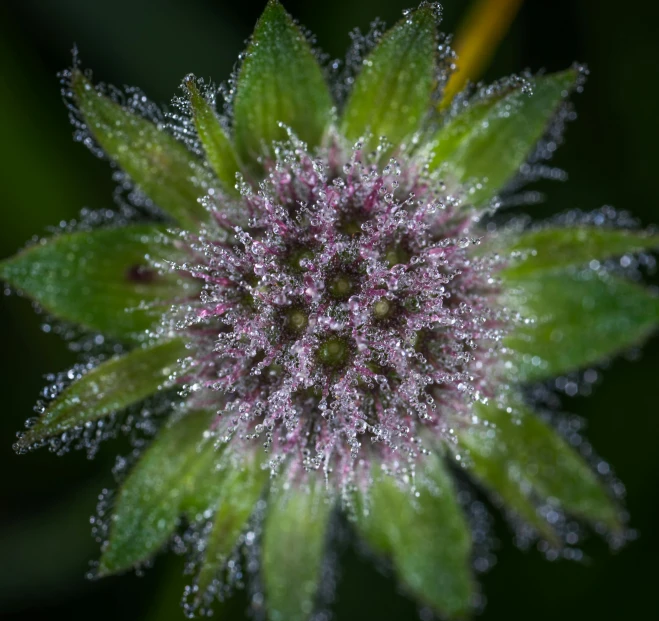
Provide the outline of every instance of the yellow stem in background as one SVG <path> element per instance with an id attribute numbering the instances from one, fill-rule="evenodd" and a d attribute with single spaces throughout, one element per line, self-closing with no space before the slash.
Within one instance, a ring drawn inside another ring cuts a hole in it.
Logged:
<path id="1" fill-rule="evenodd" d="M 446 107 L 457 93 L 461 91 L 468 81 L 476 81 L 480 76 L 489 63 L 496 49 L 508 30 L 521 5 L 524 0 L 476 0 L 463 22 L 457 33 L 453 46 L 458 56 L 457 61 L 458 70 L 452 75 L 446 86 L 440 108 Z"/>

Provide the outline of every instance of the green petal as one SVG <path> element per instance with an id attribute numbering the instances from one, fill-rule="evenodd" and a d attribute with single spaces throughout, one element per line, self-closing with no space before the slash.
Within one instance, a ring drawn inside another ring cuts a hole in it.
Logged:
<path id="1" fill-rule="evenodd" d="M 63 234 L 29 248 L 0 264 L 0 277 L 35 300 L 50 313 L 58 317 L 120 339 L 138 339 L 160 316 L 162 312 L 172 300 L 195 291 L 197 287 L 191 281 L 187 283 L 172 275 L 162 276 L 148 266 L 145 255 L 162 256 L 164 250 L 171 254 L 161 230 L 148 226 L 130 226 L 125 228 L 107 229 Z"/>
<path id="2" fill-rule="evenodd" d="M 514 263 L 503 272 L 504 277 L 512 278 L 529 276 L 539 271 L 584 265 L 593 260 L 601 261 L 628 253 L 632 254 L 659 248 L 659 235 L 635 230 L 597 228 L 593 226 L 581 226 L 577 227 L 553 227 L 527 232 L 515 237 L 514 241 L 501 251 L 504 253 L 519 252 L 524 255 L 520 261 Z"/>
<path id="3" fill-rule="evenodd" d="M 332 102 L 329 90 L 317 61 L 306 39 L 278 1 L 270 0 L 257 24 L 238 77 L 234 105 L 234 131 L 236 148 L 244 162 L 252 162 L 262 155 L 272 155 L 271 146 L 273 141 L 286 139 L 287 134 L 278 124 L 283 123 L 294 131 L 297 136 L 312 148 L 320 144 L 325 129 L 329 121 Z"/>
<path id="4" fill-rule="evenodd" d="M 195 412 L 185 416 L 174 424 L 162 430 L 131 472 L 119 492 L 112 515 L 109 539 L 102 555 L 98 572 L 101 576 L 126 570 L 149 559 L 165 544 L 178 524 L 182 502 L 191 474 L 197 475 L 196 464 L 210 445 L 212 451 L 212 440 L 204 439 L 204 433 L 210 426 L 212 415 L 206 412 Z"/>
<path id="5" fill-rule="evenodd" d="M 262 559 L 262 570 L 269 618 L 273 621 L 305 621 L 310 617 L 321 577 L 329 515 L 332 507 L 324 493 L 322 482 L 313 480 L 308 488 L 294 487 L 287 491 L 279 489 L 272 491 L 268 506 L 263 538 Z"/>
<path id="6" fill-rule="evenodd" d="M 577 82 L 578 74 L 574 69 L 563 72 L 536 78 L 532 81 L 534 94 L 530 95 L 518 87 L 468 106 L 463 112 L 452 118 L 440 129 L 431 142 L 433 155 L 429 165 L 431 170 L 437 169 L 450 180 L 462 183 L 473 181 L 483 184 L 480 189 L 475 189 L 468 199 L 476 205 L 485 204 L 512 179 L 542 136 L 561 105 Z"/>
<path id="7" fill-rule="evenodd" d="M 207 220 L 207 214 L 198 199 L 205 194 L 207 189 L 216 185 L 213 176 L 185 147 L 161 127 L 125 108 L 100 93 L 79 70 L 74 70 L 71 77 L 71 86 L 79 109 L 92 135 L 108 156 L 124 170 L 147 196 L 185 228 L 198 228 L 199 223 Z"/>
<path id="8" fill-rule="evenodd" d="M 170 376 L 176 368 L 177 360 L 185 355 L 186 351 L 182 342 L 178 340 L 174 340 L 134 350 L 127 354 L 109 360 L 98 365 L 68 387 L 51 403 L 45 412 L 38 420 L 16 443 L 16 448 L 20 450 L 45 439 L 65 432 L 118 411 L 142 400 L 170 384 Z"/>
<path id="9" fill-rule="evenodd" d="M 472 426 L 467 430 L 459 432 L 460 445 L 469 450 L 463 462 L 485 485 L 500 495 L 508 507 L 526 519 L 530 518 L 534 527 L 542 529 L 541 518 L 531 516 L 528 505 L 537 501 L 553 503 L 567 512 L 578 516 L 594 524 L 602 524 L 613 530 L 620 530 L 620 511 L 588 465 L 552 428 L 523 406 L 516 404 L 512 414 L 494 405 L 478 407 L 479 417 L 489 425 Z"/>
<path id="10" fill-rule="evenodd" d="M 197 603 L 201 600 L 236 546 L 238 540 L 263 491 L 268 475 L 267 471 L 261 469 L 257 461 L 243 464 L 240 468 L 228 467 L 221 484 L 215 494 L 215 502 L 213 506 L 217 506 L 212 529 L 207 540 L 204 556 L 197 579 Z"/>
<path id="11" fill-rule="evenodd" d="M 419 130 L 422 122 L 430 111 L 432 95 L 436 82 L 437 33 L 436 29 L 437 19 L 431 6 L 427 5 L 410 14 L 389 30 L 364 63 L 345 108 L 341 122 L 341 131 L 349 140 L 356 141 L 369 132 L 373 136 L 365 148 L 370 149 L 376 146 L 378 139 L 384 135 L 395 147 Z"/>
<path id="12" fill-rule="evenodd" d="M 188 90 L 192 114 L 195 127 L 204 149 L 208 161 L 225 189 L 233 194 L 237 194 L 236 185 L 236 174 L 240 169 L 235 151 L 218 118 L 209 102 L 202 96 L 193 80 L 186 80 L 185 86 Z"/>
<path id="13" fill-rule="evenodd" d="M 524 317 L 536 319 L 534 324 L 517 326 L 506 339 L 506 345 L 519 353 L 513 358 L 519 362 L 518 368 L 521 380 L 536 380 L 568 372 L 602 360 L 640 343 L 650 335 L 659 321 L 659 297 L 646 288 L 620 278 L 599 274 L 590 270 L 583 271 L 545 272 L 523 279 L 516 279 L 513 284 L 521 290 L 519 297 L 510 297 L 510 306 L 520 311 Z"/>
<path id="14" fill-rule="evenodd" d="M 438 457 L 430 457 L 417 476 L 418 497 L 389 477 L 377 478 L 370 488 L 370 497 L 364 501 L 368 512 L 358 516 L 358 526 L 367 541 L 376 551 L 391 557 L 397 575 L 413 595 L 442 615 L 450 617 L 463 617 L 469 612 L 473 594 L 473 584 L 470 568 L 471 543 L 469 529 L 459 506 L 451 479 Z"/>

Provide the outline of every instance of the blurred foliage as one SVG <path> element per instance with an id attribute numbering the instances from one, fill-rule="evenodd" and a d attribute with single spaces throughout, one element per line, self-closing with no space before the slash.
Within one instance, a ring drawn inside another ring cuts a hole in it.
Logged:
<path id="1" fill-rule="evenodd" d="M 0 198 L 5 213 L 0 233 L 0 259 L 14 253 L 33 235 L 47 233 L 48 227 L 76 216 L 81 207 L 111 207 L 113 185 L 108 167 L 73 142 L 55 73 L 71 63 L 70 48 L 77 43 L 84 65 L 94 69 L 96 79 L 116 84 L 139 84 L 155 101 L 168 102 L 187 72 L 221 81 L 227 78 L 265 2 L 202 0 L 5 0 L 0 7 Z M 1 422 L 2 501 L 0 505 L 0 614 L 7 619 L 142 619 L 163 621 L 184 619 L 177 604 L 183 583 L 179 558 L 161 558 L 144 579 L 129 575 L 92 582 L 85 579 L 88 561 L 99 556 L 88 530 L 98 491 L 112 484 L 111 469 L 116 453 L 129 451 L 125 441 L 104 444 L 96 460 L 88 461 L 82 452 L 59 459 L 44 450 L 20 458 L 11 451 L 14 433 L 22 426 L 42 388 L 43 374 L 67 368 L 75 357 L 56 336 L 44 333 L 28 301 L 11 296 L 1 298 L 6 400 Z M 525 68 L 561 70 L 576 60 L 588 63 L 592 73 L 583 95 L 575 97 L 579 120 L 568 127 L 567 140 L 552 163 L 569 171 L 570 182 L 535 184 L 549 199 L 530 210 L 539 217 L 574 208 L 589 210 L 608 204 L 631 211 L 644 225 L 659 221 L 656 197 L 659 131 L 656 115 L 659 80 L 658 4 L 640 1 L 627 9 L 614 0 L 536 0 L 526 3 L 485 76 L 490 80 Z M 594 538 L 586 547 L 589 563 L 546 562 L 538 551 L 519 551 L 510 541 L 507 526 L 495 512 L 495 532 L 501 536 L 497 567 L 481 579 L 488 602 L 482 621 L 643 617 L 656 607 L 655 580 L 659 546 L 654 509 L 659 503 L 659 473 L 652 460 L 659 428 L 651 387 L 659 369 L 659 338 L 652 339 L 638 362 L 620 358 L 599 374 L 605 379 L 590 398 L 564 398 L 564 408 L 588 420 L 587 438 L 627 485 L 631 525 L 639 530 L 641 539 L 614 555 Z M 392 582 L 346 544 L 340 553 L 341 569 L 335 609 L 337 619 L 416 619 L 415 605 L 397 593 Z M 318 44 L 333 57 L 343 56 L 352 27 L 366 28 L 376 15 L 392 24 L 411 0 L 338 0 L 323 3 L 290 0 L 284 5 L 317 36 Z M 468 4 L 462 0 L 445 0 L 444 31 L 453 32 Z M 216 618 L 240 619 L 247 597 L 240 593 Z"/>

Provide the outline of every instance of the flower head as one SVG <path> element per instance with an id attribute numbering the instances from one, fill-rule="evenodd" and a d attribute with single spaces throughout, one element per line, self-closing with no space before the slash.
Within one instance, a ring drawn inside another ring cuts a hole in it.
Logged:
<path id="1" fill-rule="evenodd" d="M 365 154 L 359 142 L 351 150 L 314 157 L 294 138 L 290 147 L 279 146 L 275 162 L 256 193 L 246 184 L 234 210 L 213 211 L 218 225 L 193 233 L 182 231 L 176 241 L 186 256 L 173 268 L 203 283 L 199 297 L 165 315 L 164 332 L 184 335 L 194 354 L 183 378 L 192 408 L 224 409 L 216 429 L 228 443 L 261 438 L 274 466 L 282 463 L 291 477 L 308 470 L 323 472 L 329 487 L 339 491 L 354 483 L 355 468 L 372 457 L 392 467 L 398 462 L 413 466 L 423 448 L 421 433 L 424 429 L 442 438 L 460 417 L 470 416 L 472 403 L 498 394 L 502 379 L 501 356 L 495 353 L 507 326 L 506 312 L 495 304 L 498 297 L 494 261 L 470 256 L 470 247 L 478 242 L 474 213 L 423 174 L 423 168 L 405 168 L 394 158 L 380 166 L 378 155 Z"/>
<path id="2" fill-rule="evenodd" d="M 439 7 L 425 3 L 376 40 L 366 55 L 361 40 L 350 55 L 353 63 L 331 88 L 307 41 L 278 2 L 269 1 L 235 79 L 219 89 L 187 75 L 173 113 L 165 115 L 138 91 L 119 92 L 97 85 L 77 65 L 62 77 L 78 140 L 112 162 L 127 199 L 102 227 L 75 227 L 0 264 L 4 278 L 62 320 L 78 323 L 92 335 L 84 347 L 97 353 L 60 382 L 16 445 L 19 451 L 45 444 L 57 450 L 79 443 L 89 449 L 119 427 L 118 413 L 129 408 L 129 426 L 152 438 L 111 503 L 103 501 L 96 532 L 104 547 L 97 573 L 104 575 L 146 562 L 168 541 L 185 514 L 190 526 L 184 538 L 196 576 L 187 596 L 188 611 L 206 610 L 215 596 L 223 598 L 243 580 L 240 557 L 253 577 L 255 608 L 264 600 L 272 620 L 309 618 L 323 589 L 329 534 L 342 512 L 373 553 L 388 559 L 407 591 L 441 615 L 462 616 L 475 602 L 471 570 L 472 540 L 451 473 L 462 468 L 510 513 L 521 540 L 539 539 L 547 554 L 578 558 L 579 531 L 566 515 L 578 515 L 616 542 L 624 539 L 622 513 L 611 493 L 570 445 L 530 408 L 526 385 L 576 372 L 642 340 L 657 325 L 659 299 L 638 283 L 636 255 L 659 245 L 657 234 L 620 227 L 621 217 L 604 209 L 593 217 L 572 215 L 540 227 L 494 215 L 519 182 L 547 172 L 540 162 L 554 151 L 570 112 L 566 98 L 583 84 L 585 69 L 576 66 L 560 74 L 516 77 L 460 94 L 445 112 L 437 109 L 454 57 L 437 31 Z M 217 94 L 225 96 L 225 111 L 217 110 Z"/>

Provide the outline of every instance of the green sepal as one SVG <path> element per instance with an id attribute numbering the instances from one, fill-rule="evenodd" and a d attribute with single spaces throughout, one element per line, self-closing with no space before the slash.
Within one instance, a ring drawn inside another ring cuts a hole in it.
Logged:
<path id="1" fill-rule="evenodd" d="M 332 99 L 321 69 L 307 40 L 280 3 L 275 0 L 270 0 L 257 23 L 237 80 L 235 99 L 233 103 L 234 119 L 234 139 L 237 151 L 243 162 L 254 168 L 256 159 L 263 155 L 273 157 L 272 142 L 287 139 L 287 133 L 278 123 L 283 123 L 311 148 L 319 145 L 330 119 Z"/>
<path id="2" fill-rule="evenodd" d="M 396 574 L 411 594 L 440 614 L 450 618 L 467 617 L 473 602 L 474 584 L 471 573 L 471 544 L 470 531 L 458 502 L 451 478 L 437 455 L 427 456 L 417 469 L 416 482 L 416 494 L 389 476 L 376 475 L 367 496 L 360 499 L 357 520 L 358 529 L 375 552 L 391 558 Z"/>
<path id="3" fill-rule="evenodd" d="M 450 118 L 431 140 L 429 148 L 432 152 L 429 169 L 438 171 L 449 181 L 460 183 L 476 182 L 481 184 L 480 188 L 475 187 L 468 197 L 469 201 L 476 205 L 485 205 L 516 175 L 536 144 L 546 131 L 551 121 L 568 95 L 578 82 L 578 71 L 572 70 L 534 78 L 532 82 L 533 93 L 529 94 L 520 87 L 501 91 L 495 95 L 467 106 L 465 110 Z"/>
<path id="4" fill-rule="evenodd" d="M 76 103 L 91 134 L 111 160 L 117 163 L 147 196 L 183 227 L 194 230 L 198 228 L 200 223 L 208 220 L 208 215 L 198 199 L 206 194 L 207 189 L 216 186 L 215 178 L 194 155 L 183 145 L 161 127 L 113 101 L 97 90 L 81 71 L 73 70 L 71 77 L 71 86 Z"/>
<path id="5" fill-rule="evenodd" d="M 516 235 L 513 242 L 501 249 L 503 254 L 522 253 L 522 259 L 513 261 L 501 274 L 507 278 L 526 277 L 541 271 L 586 265 L 592 260 L 603 261 L 612 257 L 652 250 L 659 247 L 659 234 L 649 234 L 639 230 L 597 228 L 593 226 L 578 226 L 574 227 L 549 227 Z"/>
<path id="6" fill-rule="evenodd" d="M 173 253 L 162 231 L 152 226 L 140 225 L 62 234 L 28 248 L 0 264 L 0 277 L 39 303 L 46 311 L 60 318 L 123 340 L 139 340 L 174 299 L 197 290 L 197 286 L 191 281 L 186 282 L 174 275 L 161 275 L 149 266 L 145 256 L 151 254 L 154 258 Z"/>
<path id="7" fill-rule="evenodd" d="M 476 409 L 481 422 L 458 432 L 459 444 L 456 449 L 461 455 L 463 464 L 489 489 L 499 495 L 507 507 L 529 522 L 544 536 L 552 540 L 551 527 L 531 506 L 548 502 L 595 525 L 602 524 L 614 532 L 621 529 L 620 510 L 590 467 L 561 436 L 538 416 L 517 402 L 510 412 L 495 405 L 478 405 Z"/>
<path id="8" fill-rule="evenodd" d="M 332 507 L 324 491 L 322 479 L 313 475 L 307 485 L 293 486 L 287 490 L 278 488 L 271 491 L 264 528 L 262 554 L 262 567 L 266 604 L 271 621 L 306 621 L 311 615 L 315 598 L 320 582 L 324 557 L 328 523 Z"/>
<path id="9" fill-rule="evenodd" d="M 537 380 L 576 370 L 587 365 L 596 363 L 644 341 L 655 329 L 659 320 L 659 297 L 649 289 L 621 278 L 586 269 L 581 271 L 572 270 L 540 273 L 509 283 L 520 291 L 518 295 L 509 295 L 507 304 L 526 318 L 533 319 L 534 323 L 518 323 L 505 340 L 505 344 L 516 352 L 512 359 L 521 381 Z"/>
<path id="10" fill-rule="evenodd" d="M 212 506 L 216 507 L 212 529 L 208 537 L 196 581 L 196 602 L 200 602 L 235 548 L 242 532 L 258 501 L 262 494 L 268 478 L 268 471 L 261 468 L 258 460 L 248 458 L 239 464 L 230 464 L 225 467 L 221 484 L 215 491 L 215 498 Z"/>
<path id="11" fill-rule="evenodd" d="M 124 355 L 105 361 L 86 373 L 63 391 L 48 407 L 35 424 L 22 435 L 15 445 L 18 450 L 26 449 L 34 444 L 112 414 L 146 398 L 171 384 L 170 376 L 177 370 L 177 360 L 185 356 L 186 352 L 183 342 L 178 339 L 136 349 Z"/>
<path id="12" fill-rule="evenodd" d="M 237 155 L 231 142 L 211 105 L 199 91 L 193 79 L 186 79 L 185 86 L 188 92 L 193 121 L 199 138 L 204 149 L 207 159 L 225 190 L 234 195 L 238 194 L 236 187 L 236 173 L 240 171 Z"/>
<path id="13" fill-rule="evenodd" d="M 206 453 L 213 450 L 213 439 L 205 436 L 204 432 L 209 429 L 213 415 L 207 412 L 193 412 L 185 415 L 179 420 L 161 430 L 130 473 L 118 493 L 111 519 L 109 538 L 104 547 L 98 570 L 100 576 L 124 571 L 149 559 L 162 548 L 178 525 L 183 499 L 196 478 L 203 475 L 196 466 Z"/>
<path id="14" fill-rule="evenodd" d="M 395 148 L 418 131 L 431 108 L 432 95 L 436 85 L 437 33 L 436 28 L 437 20 L 433 7 L 425 5 L 405 17 L 387 32 L 376 47 L 365 60 L 345 107 L 340 124 L 343 135 L 351 141 L 356 141 L 370 134 L 370 140 L 363 148 L 373 149 L 380 137 L 384 136 Z"/>

